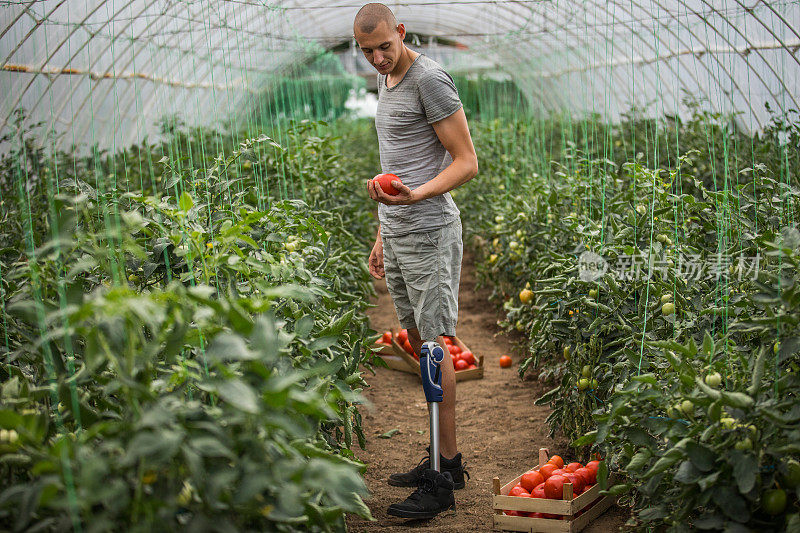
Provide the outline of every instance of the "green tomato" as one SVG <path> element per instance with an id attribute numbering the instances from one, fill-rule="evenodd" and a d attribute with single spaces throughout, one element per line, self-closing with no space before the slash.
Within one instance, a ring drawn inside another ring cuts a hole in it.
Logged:
<path id="1" fill-rule="evenodd" d="M 710 387 L 715 388 L 719 387 L 722 381 L 721 374 L 715 372 L 706 376 L 705 376 L 704 380 L 706 384 Z"/>
<path id="2" fill-rule="evenodd" d="M 681 411 L 688 416 L 692 416 L 694 414 L 695 408 L 695 407 L 692 401 L 688 400 L 683 400 L 685 401 L 681 402 L 680 407 Z"/>
<path id="3" fill-rule="evenodd" d="M 768 514 L 773 516 L 781 514 L 785 511 L 787 500 L 786 492 L 782 489 L 771 489 L 763 492 L 761 499 L 761 504 L 764 511 Z"/>
<path id="4" fill-rule="evenodd" d="M 582 377 L 586 378 L 590 377 L 592 373 L 592 369 L 590 365 L 586 365 L 582 367 L 581 373 Z"/>
<path id="5" fill-rule="evenodd" d="M 563 351 L 563 355 L 565 359 L 565 360 L 569 361 L 571 353 L 570 352 L 570 347 L 568 346 L 564 346 Z"/>
<path id="6" fill-rule="evenodd" d="M 773 346 L 773 351 L 776 356 L 779 352 L 780 350 L 780 342 L 776 341 Z"/>
<path id="7" fill-rule="evenodd" d="M 590 298 L 595 299 L 598 295 L 598 291 L 595 289 L 591 289 L 589 292 L 589 296 Z"/>
<path id="8" fill-rule="evenodd" d="M 737 442 L 734 446 L 736 450 L 745 451 L 753 449 L 753 442 L 749 437 L 745 437 L 745 438 Z"/>
<path id="9" fill-rule="evenodd" d="M 590 383 L 589 379 L 583 378 L 582 378 L 578 380 L 577 385 L 578 389 L 582 391 L 587 389 L 589 387 Z"/>
<path id="10" fill-rule="evenodd" d="M 667 409 L 666 413 L 669 418 L 674 419 L 678 419 L 680 415 L 679 416 L 679 412 L 675 407 L 671 406 Z"/>
<path id="11" fill-rule="evenodd" d="M 497 215 L 495 218 L 495 222 L 498 224 L 502 223 L 504 220 L 504 216 L 502 215 Z"/>
<path id="12" fill-rule="evenodd" d="M 733 429 L 736 423 L 735 419 L 727 417 L 719 419 L 721 424 L 722 424 L 725 429 Z"/>
<path id="13" fill-rule="evenodd" d="M 597 380 L 592 378 L 590 384 L 592 389 L 595 390 L 598 388 L 599 384 Z"/>
<path id="14" fill-rule="evenodd" d="M 669 302 L 662 305 L 662 314 L 666 316 L 671 315 L 675 313 L 675 307 L 674 303 Z"/>
<path id="15" fill-rule="evenodd" d="M 672 294 L 668 293 L 667 293 L 663 295 L 662 295 L 660 299 L 661 303 L 664 304 L 669 302 L 672 298 Z"/>
<path id="16" fill-rule="evenodd" d="M 667 236 L 664 234 L 659 234 L 656 236 L 656 240 L 661 243 L 663 244 L 664 243 L 667 241 Z"/>
<path id="17" fill-rule="evenodd" d="M 790 489 L 794 489 L 800 486 L 800 462 L 791 458 L 787 463 L 786 466 L 787 473 L 781 476 L 782 477 L 783 485 Z"/>

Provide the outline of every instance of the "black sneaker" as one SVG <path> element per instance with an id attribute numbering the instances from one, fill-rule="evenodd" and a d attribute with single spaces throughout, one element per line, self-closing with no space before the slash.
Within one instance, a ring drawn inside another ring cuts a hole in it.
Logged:
<path id="1" fill-rule="evenodd" d="M 409 471 L 404 473 L 395 473 L 390 475 L 388 481 L 389 485 L 401 487 L 417 487 L 422 472 L 431 468 L 429 455 L 427 455 L 417 465 Z M 456 490 L 465 488 L 465 475 L 469 480 L 469 473 L 465 470 L 466 461 L 462 461 L 462 456 L 460 452 L 449 461 L 440 455 L 440 471 L 450 473 L 452 479 Z"/>
<path id="2" fill-rule="evenodd" d="M 444 511 L 455 509 L 454 490 L 454 484 L 449 472 L 440 473 L 432 469 L 422 470 L 420 475 L 418 488 L 403 502 L 390 505 L 388 509 L 388 514 L 397 517 L 415 519 L 425 519 L 432 518 Z"/>

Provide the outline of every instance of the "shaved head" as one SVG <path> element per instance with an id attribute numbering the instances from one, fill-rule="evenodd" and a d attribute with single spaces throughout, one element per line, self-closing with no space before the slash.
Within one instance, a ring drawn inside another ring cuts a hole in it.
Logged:
<path id="1" fill-rule="evenodd" d="M 391 9 L 384 5 L 379 3 L 368 3 L 359 10 L 354 21 L 354 30 L 364 33 L 369 34 L 373 32 L 379 26 L 381 22 L 386 22 L 389 29 L 393 29 L 397 27 L 398 23 Z"/>

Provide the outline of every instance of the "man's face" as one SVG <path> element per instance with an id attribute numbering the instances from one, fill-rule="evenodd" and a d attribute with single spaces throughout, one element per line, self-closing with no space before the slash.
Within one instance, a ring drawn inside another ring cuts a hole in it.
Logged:
<path id="1" fill-rule="evenodd" d="M 355 38 L 366 58 L 376 69 L 381 74 L 388 74 L 395 68 L 402 52 L 405 33 L 404 25 L 400 24 L 395 28 L 390 28 L 386 22 L 380 22 L 372 33 L 363 33 L 356 28 L 354 34 Z"/>

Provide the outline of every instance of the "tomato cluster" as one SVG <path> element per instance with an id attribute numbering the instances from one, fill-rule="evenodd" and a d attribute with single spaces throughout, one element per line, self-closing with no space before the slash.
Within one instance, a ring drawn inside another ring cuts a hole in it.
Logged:
<path id="1" fill-rule="evenodd" d="M 456 371 L 468 370 L 477 368 L 477 359 L 471 351 L 467 350 L 463 350 L 455 343 L 451 337 L 445 336 L 444 340 Z M 396 342 L 410 355 L 419 361 L 419 355 L 415 353 L 408 339 L 408 332 L 405 328 L 398 331 L 395 337 Z M 392 337 L 391 331 L 385 331 L 381 339 L 377 342 L 381 344 L 391 345 Z"/>
<path id="2" fill-rule="evenodd" d="M 520 481 L 509 491 L 508 496 L 553 499 L 563 499 L 564 484 L 572 483 L 574 496 L 580 495 L 595 484 L 599 465 L 599 461 L 595 460 L 583 465 L 577 462 L 573 462 L 566 465 L 560 456 L 554 454 L 544 466 L 530 470 L 521 476 Z M 544 513 L 533 513 L 511 510 L 505 510 L 505 514 L 511 516 L 558 519 L 562 516 Z"/>

